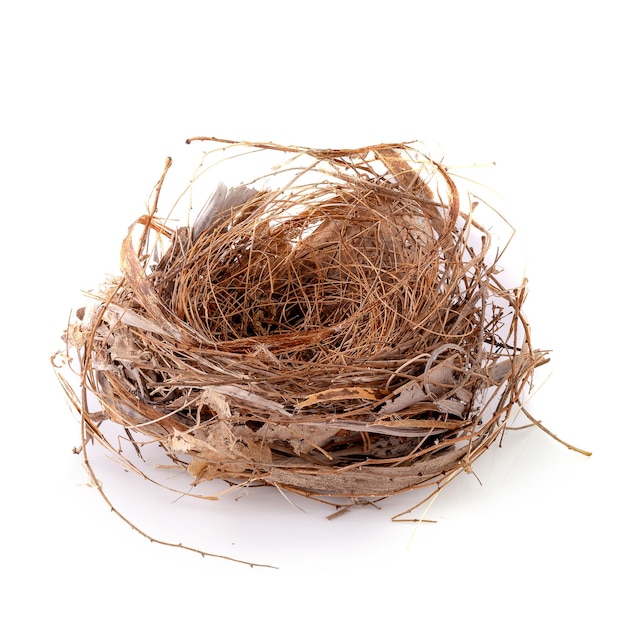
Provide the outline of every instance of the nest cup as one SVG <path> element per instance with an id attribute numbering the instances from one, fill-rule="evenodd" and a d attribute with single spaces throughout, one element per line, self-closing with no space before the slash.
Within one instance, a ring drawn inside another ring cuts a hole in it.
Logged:
<path id="1" fill-rule="evenodd" d="M 136 445 L 159 444 L 176 464 L 186 467 L 194 484 L 218 478 L 234 485 L 266 484 L 317 498 L 383 497 L 427 485 L 439 485 L 464 470 L 502 433 L 530 383 L 534 368 L 548 360 L 545 352 L 532 349 L 529 328 L 521 311 L 526 285 L 507 288 L 498 279 L 500 255 L 492 249 L 490 233 L 474 219 L 475 197 L 461 198 L 447 168 L 425 156 L 415 144 L 384 144 L 356 150 L 319 150 L 198 138 L 210 145 L 191 185 L 192 190 L 224 163 L 233 168 L 250 156 L 268 155 L 278 164 L 233 187 L 219 183 L 195 218 L 182 228 L 157 213 L 163 174 L 148 212 L 135 222 L 121 246 L 121 274 L 95 293 L 96 304 L 83 310 L 66 332 L 67 352 L 78 366 L 82 391 L 72 396 L 83 420 L 85 439 L 93 438 L 122 454 L 103 434 L 102 424 L 109 420 L 122 426 Z M 86 399 L 92 393 L 99 403 L 95 409 Z"/>

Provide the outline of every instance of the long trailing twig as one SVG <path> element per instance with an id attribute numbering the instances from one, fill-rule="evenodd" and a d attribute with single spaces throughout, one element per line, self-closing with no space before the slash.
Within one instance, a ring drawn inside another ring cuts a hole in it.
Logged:
<path id="1" fill-rule="evenodd" d="M 176 543 L 163 540 L 147 533 L 140 528 L 114 506 L 105 491 L 95 472 L 92 467 L 87 454 L 87 444 L 83 436 L 82 450 L 84 465 L 92 483 L 95 487 L 112 512 L 141 536 L 147 539 L 152 543 L 168 547 L 174 547 L 197 554 L 203 557 L 215 558 L 255 567 L 278 569 L 275 565 L 257 563 L 220 554 L 208 552 L 185 544 L 181 542 Z"/>
<path id="2" fill-rule="evenodd" d="M 592 452 L 583 449 L 573 445 L 561 439 L 544 425 L 541 421 L 534 418 L 530 412 L 523 406 L 520 406 L 521 410 L 524 414 L 531 422 L 534 425 L 554 439 L 569 449 L 585 456 L 592 456 Z"/>

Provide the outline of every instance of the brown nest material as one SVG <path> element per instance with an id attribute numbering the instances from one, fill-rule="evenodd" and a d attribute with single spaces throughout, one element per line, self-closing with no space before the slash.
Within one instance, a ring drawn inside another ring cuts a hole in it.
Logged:
<path id="1" fill-rule="evenodd" d="M 521 312 L 526 287 L 506 288 L 498 279 L 500 253 L 492 251 L 490 233 L 474 220 L 472 197 L 464 212 L 456 186 L 445 167 L 423 155 L 414 144 L 377 145 L 357 150 L 321 150 L 214 140 L 226 163 L 232 154 L 268 152 L 284 161 L 268 174 L 230 188 L 220 184 L 191 226 L 175 228 L 155 215 L 164 173 L 149 211 L 132 226 L 121 248 L 121 275 L 96 294 L 97 302 L 67 329 L 67 347 L 77 351 L 82 392 L 73 396 L 83 419 L 86 435 L 107 442 L 100 428 L 106 419 L 121 425 L 133 441 L 155 441 L 193 476 L 193 484 L 219 478 L 231 484 L 265 484 L 317 498 L 383 497 L 423 486 L 436 485 L 466 469 L 498 438 L 521 402 L 536 367 L 547 361 L 546 353 L 532 348 L 528 324 Z M 90 408 L 89 391 L 98 399 L 99 408 Z"/>

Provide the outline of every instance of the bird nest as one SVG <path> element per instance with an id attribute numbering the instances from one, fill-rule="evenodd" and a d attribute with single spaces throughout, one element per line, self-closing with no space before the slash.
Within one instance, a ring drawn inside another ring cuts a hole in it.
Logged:
<path id="1" fill-rule="evenodd" d="M 532 348 L 528 325 L 522 313 L 525 283 L 510 289 L 498 280 L 500 253 L 492 248 L 490 232 L 475 221 L 475 198 L 462 199 L 447 169 L 423 154 L 414 144 L 384 144 L 356 150 L 321 150 L 214 140 L 217 146 L 203 157 L 219 159 L 209 167 L 203 161 L 195 182 L 221 162 L 236 166 L 248 154 L 272 154 L 281 164 L 232 187 L 220 183 L 195 219 L 175 229 L 172 219 L 156 215 L 166 168 L 147 213 L 136 221 L 121 245 L 121 274 L 94 294 L 96 304 L 81 310 L 66 331 L 66 351 L 79 371 L 81 392 L 74 392 L 64 383 L 82 417 L 86 437 L 106 442 L 102 427 L 107 420 L 121 425 L 133 442 L 157 442 L 174 462 L 187 468 L 194 484 L 219 478 L 233 485 L 267 484 L 315 498 L 332 497 L 354 499 L 385 496 L 441 482 L 467 469 L 499 437 L 521 402 L 536 367 L 547 361 L 546 352 Z"/>

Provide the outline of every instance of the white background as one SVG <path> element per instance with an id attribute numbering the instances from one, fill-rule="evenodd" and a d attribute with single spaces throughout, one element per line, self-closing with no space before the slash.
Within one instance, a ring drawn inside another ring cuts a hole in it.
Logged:
<path id="1" fill-rule="evenodd" d="M 13 2 L 1 9 L 0 196 L 3 217 L 2 274 L 2 571 L 0 618 L 4 624 L 210 623 L 416 623 L 421 622 L 623 624 L 624 538 L 622 527 L 623 356 L 624 120 L 624 40 L 616 2 L 549 2 L 247 2 L 199 2 L 59 2 Z M 80 460 L 70 452 L 79 441 L 79 425 L 67 406 L 48 362 L 81 289 L 97 286 L 107 271 L 115 271 L 119 244 L 129 224 L 139 215 L 168 155 L 186 168 L 188 136 L 202 135 L 322 147 L 353 147 L 380 142 L 422 139 L 439 142 L 452 164 L 496 162 L 496 167 L 468 169 L 471 176 L 495 187 L 527 244 L 530 293 L 526 308 L 536 346 L 553 350 L 548 379 L 530 403 L 534 415 L 563 438 L 594 452 L 590 459 L 571 452 L 536 430 L 512 433 L 480 459 L 471 475 L 451 483 L 427 513 L 437 524 L 392 524 L 388 518 L 419 500 L 419 492 L 387 501 L 381 511 L 366 507 L 329 523 L 326 509 L 304 500 L 305 514 L 272 490 L 252 490 L 245 498 L 205 502 L 177 499 L 95 456 L 106 491 L 118 508 L 148 533 L 229 556 L 276 565 L 278 570 L 252 568 L 151 544 L 114 516 L 87 481 Z"/>

